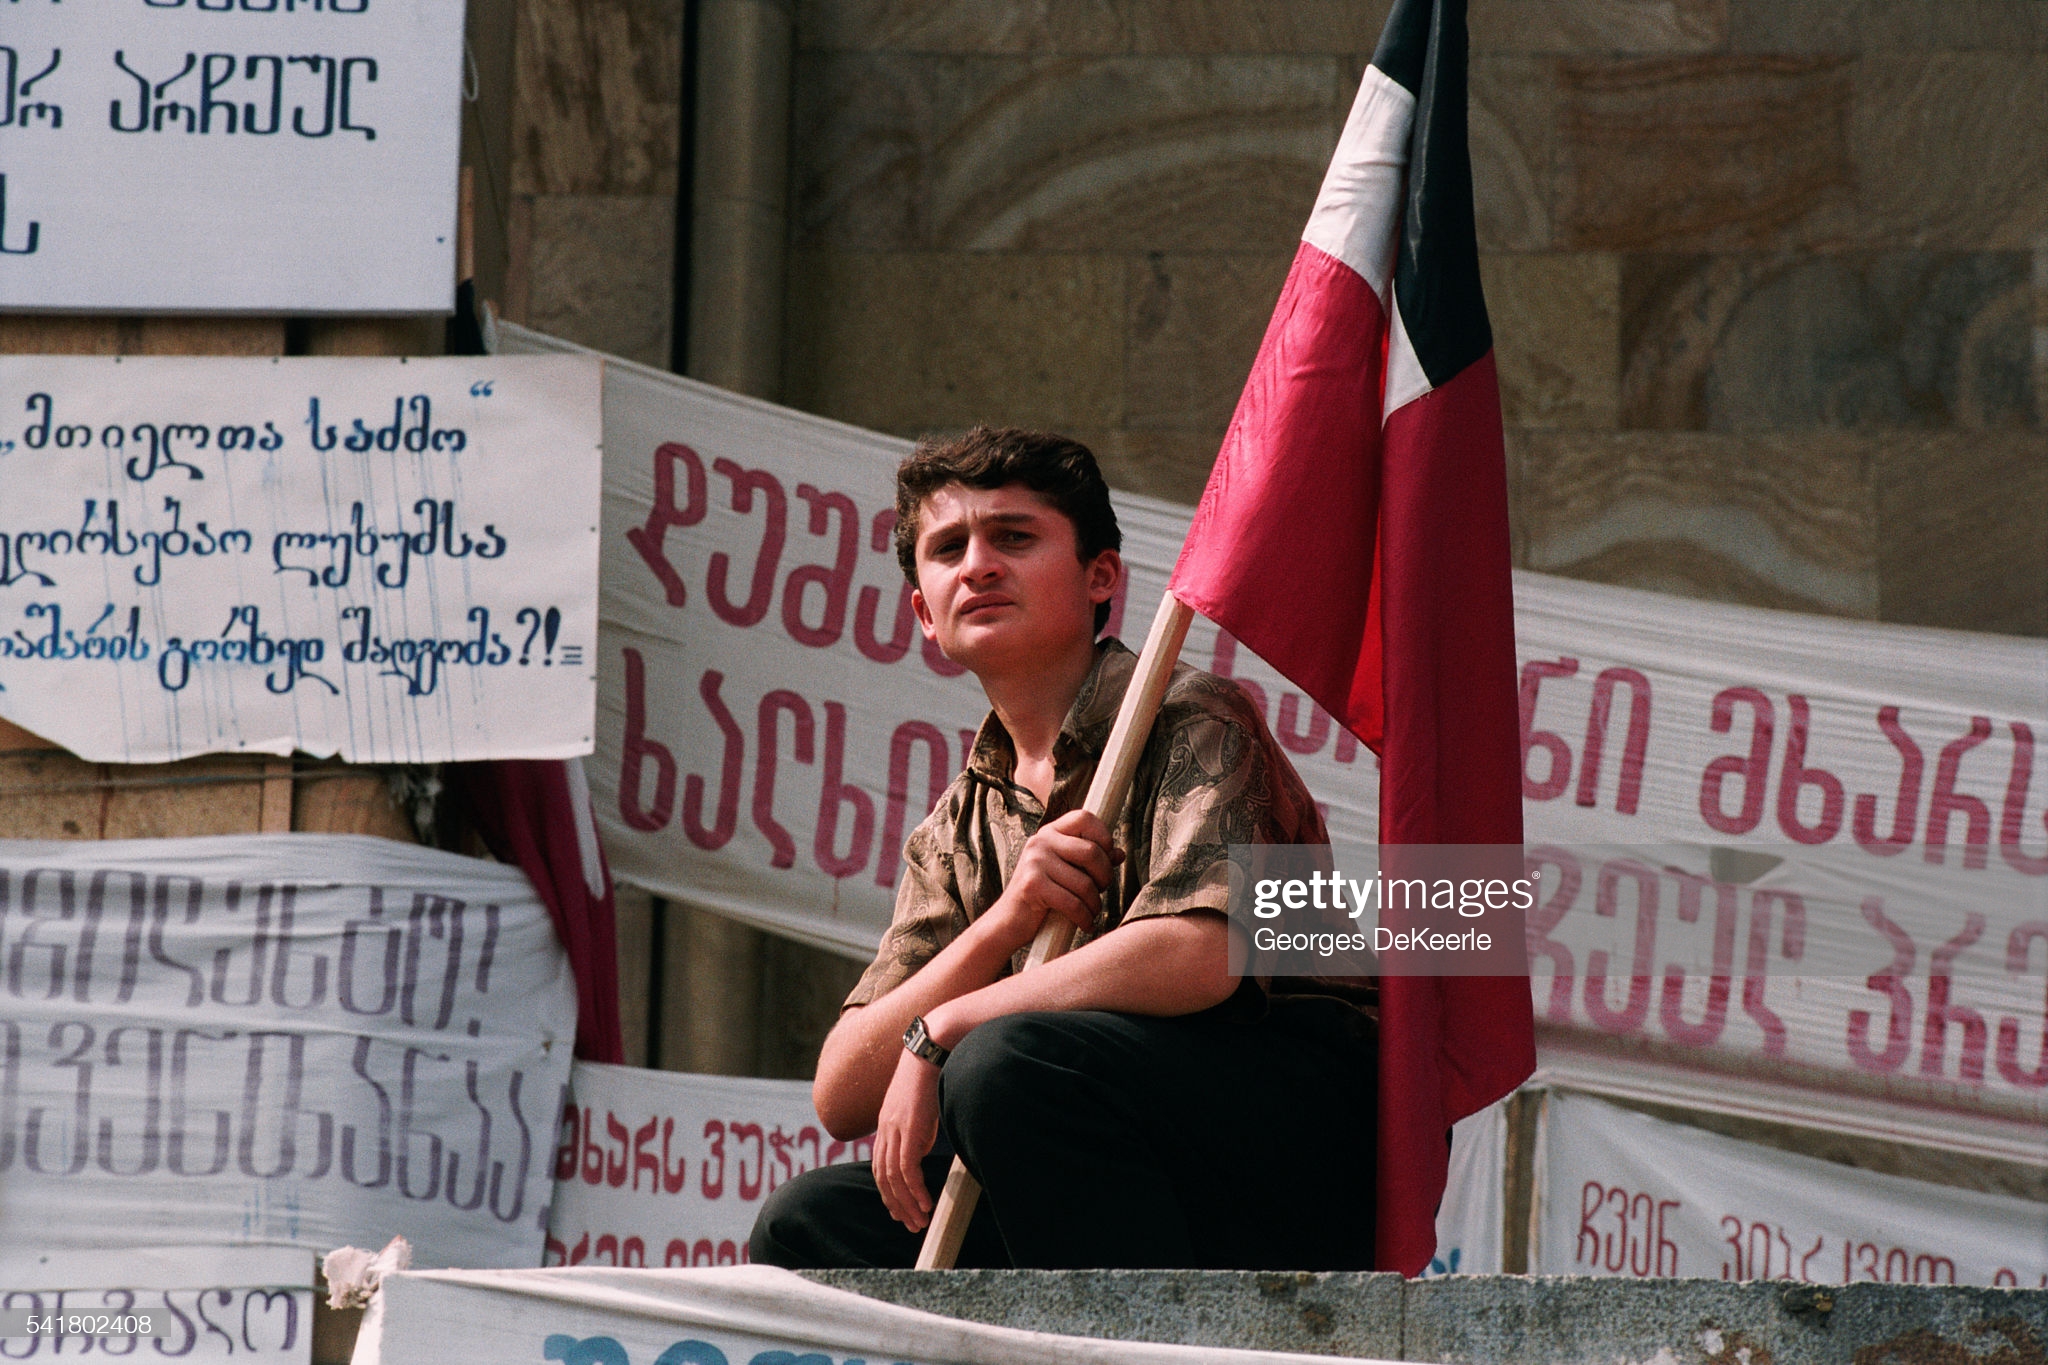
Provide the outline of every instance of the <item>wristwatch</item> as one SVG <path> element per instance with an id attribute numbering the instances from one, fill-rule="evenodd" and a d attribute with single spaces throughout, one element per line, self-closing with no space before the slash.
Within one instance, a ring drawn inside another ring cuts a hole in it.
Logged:
<path id="1" fill-rule="evenodd" d="M 938 1044 L 931 1037 L 925 1021 L 921 1015 L 913 1018 L 903 1037 L 903 1045 L 913 1056 L 942 1068 L 950 1054 L 950 1050 Z"/>

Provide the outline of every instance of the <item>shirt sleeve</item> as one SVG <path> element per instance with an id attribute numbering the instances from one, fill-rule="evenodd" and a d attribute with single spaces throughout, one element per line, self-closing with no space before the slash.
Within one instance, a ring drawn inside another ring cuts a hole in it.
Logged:
<path id="1" fill-rule="evenodd" d="M 939 832 L 951 830 L 955 794 L 949 792 L 936 811 L 914 830 L 906 843 L 892 920 L 875 957 L 842 1005 L 841 1010 L 872 1003 L 902 984 L 963 932 L 968 922 L 957 887 L 953 859 Z"/>
<path id="2" fill-rule="evenodd" d="M 1228 845 L 1248 843 L 1324 843 L 1322 820 L 1302 782 L 1255 714 L 1243 716 L 1208 709 L 1172 729 L 1160 765 L 1149 830 L 1148 877 L 1123 914 L 1123 922 L 1193 910 L 1227 911 L 1229 888 Z"/>

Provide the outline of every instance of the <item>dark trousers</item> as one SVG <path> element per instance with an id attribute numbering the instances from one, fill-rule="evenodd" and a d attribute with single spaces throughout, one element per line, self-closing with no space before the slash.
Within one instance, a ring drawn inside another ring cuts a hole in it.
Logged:
<path id="1" fill-rule="evenodd" d="M 1229 1006 L 1169 1020 L 1095 1011 L 1027 1013 L 994 1020 L 971 1033 L 946 1063 L 940 1084 L 941 1140 L 922 1168 L 935 1200 L 955 1150 L 984 1189 L 957 1264 L 964 1268 L 1128 1268 L 1371 1269 L 1373 1256 L 1376 1051 L 1369 1024 L 1335 1001 L 1291 1001 L 1253 1022 Z M 767 1199 L 751 1236 L 751 1260 L 793 1268 L 910 1267 L 923 1239 L 890 1218 L 866 1164 L 815 1169 L 781 1186 Z"/>

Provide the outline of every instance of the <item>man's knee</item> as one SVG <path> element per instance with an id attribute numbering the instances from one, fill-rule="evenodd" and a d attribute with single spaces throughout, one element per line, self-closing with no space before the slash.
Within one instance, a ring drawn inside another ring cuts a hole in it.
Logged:
<path id="1" fill-rule="evenodd" d="M 1044 1126 L 1049 1116 L 1103 1110 L 1105 1099 L 1116 1090 L 1122 1051 L 1118 1016 L 1088 1011 L 1029 1012 L 998 1017 L 975 1028 L 946 1061 L 940 1079 L 941 1122 L 952 1141 L 963 1153 L 986 1152 L 991 1142 L 1005 1143 Z"/>
<path id="2" fill-rule="evenodd" d="M 763 1202 L 749 1238 L 749 1261 L 792 1269 L 827 1268 L 835 1262 L 829 1244 L 842 1226 L 868 1211 L 858 1206 L 861 1191 L 849 1185 L 844 1168 L 828 1167 L 808 1171 L 779 1185 Z"/>

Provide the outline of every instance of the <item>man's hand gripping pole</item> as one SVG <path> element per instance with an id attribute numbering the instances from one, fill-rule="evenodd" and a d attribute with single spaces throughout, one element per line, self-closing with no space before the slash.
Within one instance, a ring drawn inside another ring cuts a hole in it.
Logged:
<path id="1" fill-rule="evenodd" d="M 1082 808 L 1112 827 L 1122 808 L 1194 613 L 1169 593 L 1164 596 L 1144 644 Z M 951 1268 L 955 1263 L 980 1193 L 978 1184 L 956 1156 L 938 1199 L 916 1263 L 919 1269 Z M 1061 915 L 1048 914 L 1029 951 L 1025 971 L 1065 953 L 1072 944 L 1076 926 Z"/>

